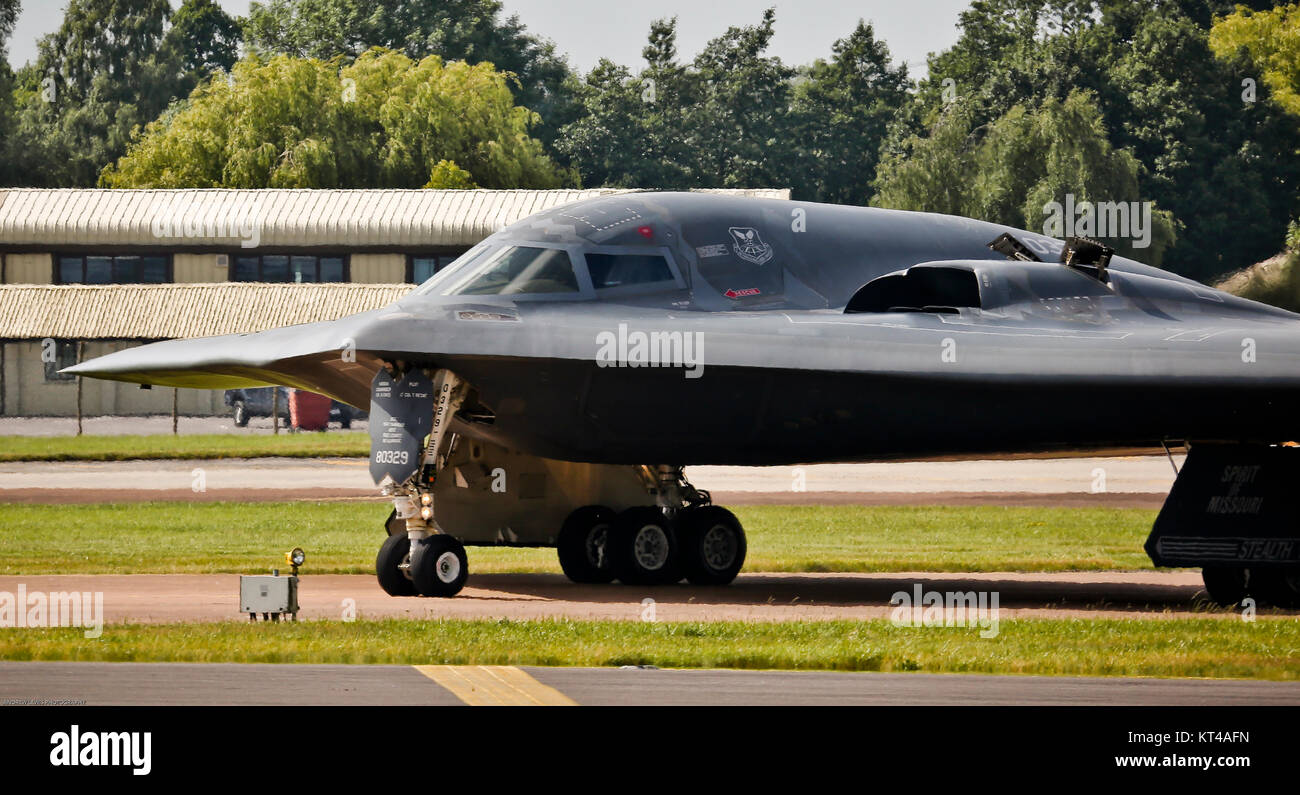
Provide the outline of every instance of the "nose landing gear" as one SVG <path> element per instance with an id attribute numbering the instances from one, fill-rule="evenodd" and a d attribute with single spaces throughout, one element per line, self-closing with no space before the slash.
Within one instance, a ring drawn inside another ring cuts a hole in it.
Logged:
<path id="1" fill-rule="evenodd" d="M 371 473 L 385 494 L 393 498 L 394 513 L 390 518 L 390 534 L 377 555 L 376 572 L 381 588 L 391 595 L 453 596 L 463 588 L 469 572 L 464 546 L 454 538 L 445 534 L 434 519 L 432 486 L 446 462 L 454 437 L 447 432 L 452 419 L 466 397 L 467 385 L 450 370 L 438 370 L 431 379 L 426 372 L 404 372 L 397 362 L 376 374 L 372 389 L 372 434 Z M 404 530 L 391 527 L 394 519 L 404 522 Z"/>

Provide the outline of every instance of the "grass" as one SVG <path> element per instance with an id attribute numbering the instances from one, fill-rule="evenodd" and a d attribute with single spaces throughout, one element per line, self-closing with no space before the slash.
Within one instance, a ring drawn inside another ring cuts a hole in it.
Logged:
<path id="1" fill-rule="evenodd" d="M 309 553 L 304 573 L 371 573 L 389 506 L 370 502 L 219 503 L 156 502 L 148 503 L 80 505 L 0 504 L 0 574 L 251 573 L 276 565 L 281 552 L 300 545 Z M 1142 548 L 1156 512 L 1148 510 L 1087 508 L 907 506 L 743 506 L 735 509 L 749 536 L 747 571 L 994 571 L 1131 570 L 1152 568 Z M 553 549 L 470 548 L 472 572 L 559 572 Z"/>
<path id="2" fill-rule="evenodd" d="M 1288 251 L 1270 259 L 1228 275 L 1214 286 L 1219 289 L 1250 299 L 1292 311 L 1300 311 L 1300 252 Z"/>
<path id="3" fill-rule="evenodd" d="M 1300 621 L 1264 618 L 1251 623 L 1231 618 L 1180 618 L 1163 620 L 1121 619 L 1018 619 L 1001 621 L 999 635 L 985 640 L 975 628 L 896 628 L 887 621 L 662 623 L 554 620 L 399 620 L 340 622 L 108 625 L 99 639 L 86 639 L 80 629 L 0 629 L 0 659 L 36 660 L 397 664 L 491 664 L 569 666 L 653 665 L 666 668 L 712 668 L 1009 674 L 1300 679 Z"/>
<path id="4" fill-rule="evenodd" d="M 45 437 L 0 435 L 0 462 L 37 461 L 117 461 L 124 460 L 253 458 L 270 457 L 367 457 L 369 453 L 369 436 L 363 432 L 333 432 L 325 433 L 284 433 L 277 435 L 234 434 L 174 435 L 96 435 Z"/>

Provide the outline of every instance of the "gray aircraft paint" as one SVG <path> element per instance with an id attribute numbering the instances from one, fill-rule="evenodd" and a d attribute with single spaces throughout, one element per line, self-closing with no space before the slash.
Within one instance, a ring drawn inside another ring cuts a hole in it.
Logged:
<path id="1" fill-rule="evenodd" d="M 680 193 L 645 193 L 589 200 L 544 212 L 507 227 L 480 245 L 528 244 L 567 248 L 573 256 L 609 247 L 660 252 L 676 265 L 675 282 L 656 292 L 593 291 L 589 279 L 568 296 L 438 295 L 458 274 L 442 275 L 388 307 L 343 319 L 242 335 L 164 342 L 114 353 L 69 369 L 77 375 L 170 386 L 217 388 L 275 383 L 307 388 L 359 406 L 368 405 L 371 378 L 384 358 L 453 369 L 474 387 L 477 401 L 495 415 L 491 424 L 458 422 L 455 430 L 532 454 L 575 461 L 757 464 L 865 459 L 924 453 L 964 453 L 1159 441 L 1163 438 L 1274 442 L 1300 436 L 1294 411 L 1300 387 L 1300 316 L 1235 297 L 1119 256 L 1111 260 L 1109 284 L 1057 263 L 1063 242 L 1041 235 L 963 218 L 878 209 Z M 945 312 L 843 312 L 854 292 L 877 277 L 925 264 L 974 272 L 982 305 Z M 698 334 L 704 349 L 702 378 L 684 378 L 680 367 L 599 367 L 597 340 L 624 325 L 630 332 Z M 986 245 L 1009 230 L 1045 262 L 1009 261 Z"/>

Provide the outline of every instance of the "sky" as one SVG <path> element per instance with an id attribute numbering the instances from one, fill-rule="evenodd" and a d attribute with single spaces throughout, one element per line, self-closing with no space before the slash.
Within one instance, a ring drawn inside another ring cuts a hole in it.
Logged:
<path id="1" fill-rule="evenodd" d="M 765 7 L 776 7 L 775 34 L 769 52 L 793 66 L 829 57 L 831 44 L 851 32 L 859 17 L 873 23 L 878 38 L 885 40 L 895 61 L 905 61 L 914 77 L 924 76 L 926 55 L 950 47 L 957 39 L 956 21 L 959 13 L 971 0 L 763 0 L 713 0 L 690 2 L 659 0 L 636 7 L 607 0 L 504 0 L 505 14 L 516 14 L 532 33 L 553 40 L 574 67 L 584 74 L 603 56 L 634 69 L 641 65 L 640 55 L 652 20 L 677 15 L 679 60 L 686 61 L 729 26 L 758 23 Z M 67 3 L 62 0 L 23 0 L 21 12 L 9 44 L 9 61 L 15 67 L 35 58 L 37 39 L 59 27 Z M 217 0 L 231 15 L 246 15 L 250 0 Z"/>

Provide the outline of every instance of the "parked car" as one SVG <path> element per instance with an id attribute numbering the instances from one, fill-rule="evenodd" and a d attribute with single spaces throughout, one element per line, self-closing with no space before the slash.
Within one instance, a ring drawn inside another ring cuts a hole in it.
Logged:
<path id="1" fill-rule="evenodd" d="M 271 417 L 273 405 L 273 390 L 279 390 L 278 415 L 287 426 L 290 420 L 289 391 L 287 387 L 267 387 L 265 388 L 233 389 L 224 391 L 224 403 L 231 408 L 233 421 L 237 427 L 246 427 L 252 417 Z M 353 420 L 366 418 L 368 414 L 342 402 L 332 401 L 329 418 L 331 422 L 338 422 L 343 429 L 350 428 Z"/>

